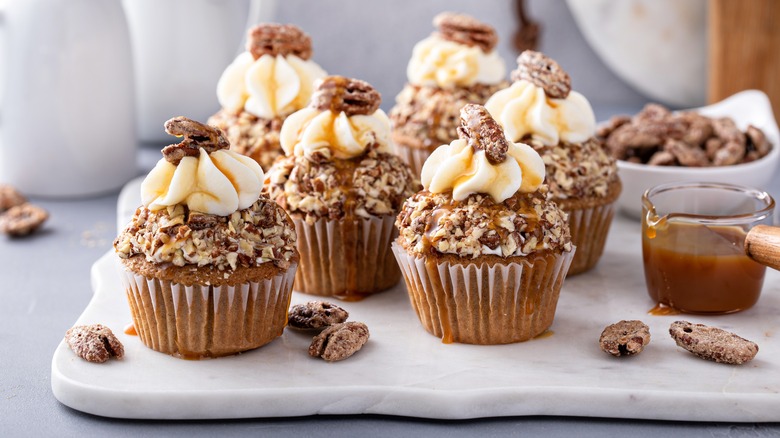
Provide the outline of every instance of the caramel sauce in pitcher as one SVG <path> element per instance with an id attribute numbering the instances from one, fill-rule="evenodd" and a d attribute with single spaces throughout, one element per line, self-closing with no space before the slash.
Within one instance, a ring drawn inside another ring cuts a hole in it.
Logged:
<path id="1" fill-rule="evenodd" d="M 648 293 L 659 305 L 650 311 L 651 314 L 674 314 L 674 310 L 688 313 L 717 314 L 736 312 L 750 308 L 757 302 L 763 284 L 765 267 L 750 259 L 744 252 L 743 246 L 746 233 L 739 227 L 713 226 L 685 223 L 665 223 L 657 228 L 643 222 L 643 260 Z"/>

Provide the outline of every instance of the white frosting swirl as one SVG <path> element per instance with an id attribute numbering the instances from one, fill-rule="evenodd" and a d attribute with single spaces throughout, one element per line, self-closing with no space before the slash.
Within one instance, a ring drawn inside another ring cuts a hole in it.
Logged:
<path id="1" fill-rule="evenodd" d="M 263 172 L 259 164 L 250 158 L 229 150 L 219 150 L 209 154 L 201 147 L 198 158 L 185 156 L 177 166 L 161 158 L 141 184 L 142 203 L 153 211 L 179 204 L 186 204 L 189 209 L 194 211 L 222 216 L 250 207 L 258 198 L 262 188 Z"/>
<path id="2" fill-rule="evenodd" d="M 411 84 L 427 86 L 437 86 L 443 88 L 471 86 L 478 83 L 492 85 L 501 82 L 506 74 L 505 63 L 495 50 L 486 53 L 476 46 L 472 47 L 446 40 L 436 35 L 432 35 L 416 44 L 411 58 L 407 68 L 408 79 Z"/>
<path id="3" fill-rule="evenodd" d="M 285 116 L 305 106 L 312 95 L 314 81 L 326 76 L 326 72 L 311 60 L 304 60 L 292 54 L 286 56 L 266 54 L 255 60 L 250 52 L 243 52 L 225 69 L 217 85 L 217 94 L 219 102 L 224 109 L 235 112 L 242 110 L 266 119 Z"/>
<path id="4" fill-rule="evenodd" d="M 489 194 L 496 202 L 502 202 L 519 191 L 526 193 L 535 191 L 543 182 L 545 175 L 545 164 L 537 152 L 527 144 L 510 142 L 506 160 L 496 165 L 489 162 L 483 150 L 475 151 L 464 139 L 457 139 L 449 144 L 438 147 L 424 163 L 421 174 L 421 180 L 423 187 L 433 193 L 441 193 L 451 190 L 453 199 L 459 201 L 466 199 L 470 194 L 479 193 Z"/>
<path id="5" fill-rule="evenodd" d="M 545 94 L 544 89 L 524 80 L 519 80 L 507 88 L 496 92 L 484 105 L 491 115 L 503 127 L 508 140 L 517 141 L 528 135 L 548 146 L 556 145 L 561 141 L 576 143 L 583 142 L 594 136 L 596 125 L 595 115 L 587 99 L 581 94 L 572 90 L 565 99 L 550 98 Z"/>
<path id="6" fill-rule="evenodd" d="M 313 153 L 320 151 L 326 155 L 341 159 L 349 159 L 363 154 L 367 146 L 373 143 L 378 143 L 380 152 L 390 152 L 390 122 L 386 114 L 380 109 L 369 115 L 356 115 L 348 116 L 343 112 L 335 113 L 329 110 L 323 111 L 313 108 L 307 107 L 290 115 L 283 124 L 280 135 L 280 143 L 286 155 L 309 156 Z"/>

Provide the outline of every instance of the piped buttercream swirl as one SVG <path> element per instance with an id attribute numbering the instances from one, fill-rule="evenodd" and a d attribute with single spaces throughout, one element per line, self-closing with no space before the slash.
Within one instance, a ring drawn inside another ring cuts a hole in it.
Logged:
<path id="1" fill-rule="evenodd" d="M 443 145 L 436 149 L 426 161 L 422 169 L 421 181 L 424 188 L 433 193 L 442 193 L 451 190 L 453 199 L 459 201 L 466 199 L 469 195 L 477 193 L 489 194 L 496 202 L 502 202 L 519 191 L 524 193 L 533 192 L 542 184 L 545 176 L 545 165 L 538 153 L 526 144 L 509 142 L 506 160 L 495 165 L 490 162 L 484 150 L 476 150 L 463 139 L 456 139 L 448 145 Z"/>
<path id="2" fill-rule="evenodd" d="M 433 35 L 415 44 L 407 70 L 408 79 L 411 84 L 425 86 L 434 86 L 442 88 L 466 87 L 478 84 L 492 85 L 501 82 L 506 74 L 506 67 L 504 62 L 494 49 L 486 53 L 477 46 L 468 46 L 444 39 L 437 35 Z"/>
<path id="3" fill-rule="evenodd" d="M 200 148 L 198 157 L 191 156 L 183 157 L 177 166 L 162 158 L 142 182 L 141 189 L 142 203 L 148 208 L 153 211 L 183 203 L 192 211 L 222 216 L 226 216 L 236 211 L 247 208 L 257 201 L 262 188 L 263 172 L 259 164 L 250 158 L 229 150 L 220 150 L 208 153 L 204 148 Z"/>
<path id="4" fill-rule="evenodd" d="M 326 72 L 318 65 L 310 60 L 304 60 L 293 54 L 277 55 L 265 54 L 256 59 L 248 52 L 242 52 L 224 71 L 217 85 L 217 94 L 219 102 L 224 109 L 235 112 L 244 110 L 256 116 L 268 119 L 285 116 L 306 106 L 311 96 L 315 80 L 326 76 Z"/>
<path id="5" fill-rule="evenodd" d="M 595 117 L 591 105 L 582 94 L 571 91 L 565 99 L 551 98 L 546 95 L 544 89 L 525 80 L 517 80 L 509 87 L 497 92 L 485 103 L 485 107 L 495 119 L 501 124 L 508 139 L 516 142 L 528 135 L 546 145 L 553 146 L 560 142 L 581 143 L 594 136 L 596 124 Z"/>

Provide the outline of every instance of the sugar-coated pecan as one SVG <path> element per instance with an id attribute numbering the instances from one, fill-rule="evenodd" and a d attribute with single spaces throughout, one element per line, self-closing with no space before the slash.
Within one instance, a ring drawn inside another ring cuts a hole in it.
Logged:
<path id="1" fill-rule="evenodd" d="M 599 343 L 601 350 L 614 356 L 620 356 L 639 354 L 650 341 L 650 334 L 649 327 L 641 321 L 637 320 L 623 320 L 608 326 L 601 332 Z"/>
<path id="2" fill-rule="evenodd" d="M 741 364 L 752 360 L 759 350 L 758 345 L 735 334 L 721 329 L 700 324 L 695 324 L 685 321 L 677 321 L 671 324 L 669 331 L 671 336 L 679 346 L 699 357 L 704 359 L 727 364 Z"/>
<path id="3" fill-rule="evenodd" d="M 28 203 L 14 206 L 0 215 L 0 232 L 8 235 L 12 237 L 21 237 L 29 235 L 38 229 L 49 217 L 48 212 L 42 208 Z"/>
<path id="4" fill-rule="evenodd" d="M 5 184 L 0 184 L 0 213 L 18 205 L 21 205 L 28 201 L 26 199 L 18 190 L 16 190 L 13 186 Z"/>
<path id="5" fill-rule="evenodd" d="M 484 150 L 489 162 L 493 164 L 499 164 L 506 160 L 509 143 L 501 127 L 490 115 L 484 106 L 475 104 L 467 104 L 460 110 L 460 125 L 458 128 L 458 134 L 460 138 L 467 141 L 470 146 L 477 150 Z"/>
<path id="6" fill-rule="evenodd" d="M 552 98 L 566 98 L 571 90 L 571 79 L 567 72 L 562 69 L 557 62 L 550 58 L 540 52 L 530 50 L 526 50 L 519 55 L 517 62 L 518 68 L 511 73 L 511 77 L 512 81 L 526 80 L 544 89 L 546 95 Z"/>
<path id="7" fill-rule="evenodd" d="M 449 12 L 443 12 L 434 17 L 433 24 L 438 30 L 439 35 L 444 39 L 468 46 L 478 46 L 486 53 L 490 51 L 496 46 L 498 39 L 497 34 L 493 27 L 474 18 L 468 15 Z"/>
<path id="8" fill-rule="evenodd" d="M 124 350 L 123 346 L 110 329 L 100 324 L 94 324 L 90 325 L 77 326 L 70 329 L 66 332 L 65 339 L 67 343 L 76 355 L 90 362 L 101 363 L 108 361 L 112 356 L 120 360 L 124 355 Z"/>
<path id="9" fill-rule="evenodd" d="M 296 56 L 304 60 L 310 59 L 312 55 L 312 44 L 310 36 L 297 26 L 288 24 L 265 23 L 252 27 L 247 34 L 246 50 L 251 53 L 255 60 L 266 54 L 273 56 L 281 55 L 284 56 L 291 54 Z"/>
<path id="10" fill-rule="evenodd" d="M 361 80 L 334 75 L 326 77 L 318 81 L 311 98 L 311 106 L 322 111 L 330 110 L 336 113 L 343 112 L 349 116 L 356 115 L 369 115 L 377 111 L 381 103 L 381 95 L 368 83 Z"/>
<path id="11" fill-rule="evenodd" d="M 314 338 L 309 348 L 309 355 L 315 357 L 320 357 L 325 360 L 330 362 L 343 360 L 351 356 L 363 347 L 362 346 L 369 340 L 369 332 L 367 326 L 361 322 L 345 322 L 328 327 Z"/>
<path id="12" fill-rule="evenodd" d="M 166 160 L 176 165 L 186 156 L 199 156 L 199 148 L 203 148 L 208 154 L 218 150 L 229 148 L 229 142 L 225 134 L 221 129 L 198 122 L 182 116 L 178 116 L 165 122 L 165 129 L 168 134 L 179 137 L 184 137 L 180 143 L 167 146 L 163 148 L 162 153 Z"/>
<path id="13" fill-rule="evenodd" d="M 326 327 L 345 322 L 350 314 L 347 311 L 339 306 L 325 301 L 310 301 L 304 304 L 299 304 L 292 307 L 289 312 L 288 325 L 293 328 L 306 330 L 315 329 L 322 329 Z"/>

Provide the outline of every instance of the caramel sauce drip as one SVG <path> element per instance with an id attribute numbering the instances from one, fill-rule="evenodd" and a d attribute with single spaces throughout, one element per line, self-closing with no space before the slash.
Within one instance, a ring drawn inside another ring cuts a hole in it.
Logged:
<path id="1" fill-rule="evenodd" d="M 134 323 L 129 323 L 124 329 L 124 333 L 131 336 L 138 336 L 138 332 L 136 330 Z"/>

